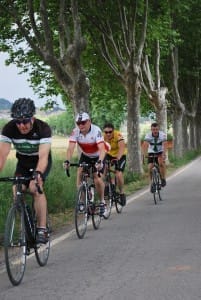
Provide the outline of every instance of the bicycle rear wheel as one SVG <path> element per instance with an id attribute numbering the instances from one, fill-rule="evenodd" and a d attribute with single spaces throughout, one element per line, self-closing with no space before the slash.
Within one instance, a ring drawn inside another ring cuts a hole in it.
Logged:
<path id="1" fill-rule="evenodd" d="M 51 229 L 49 217 L 47 215 L 47 224 L 46 226 L 47 230 L 47 234 L 48 242 L 45 244 L 39 243 L 41 244 L 36 244 L 35 249 L 35 256 L 37 261 L 39 265 L 40 266 L 42 267 L 46 265 L 49 257 L 50 251 L 50 235 Z"/>
<path id="2" fill-rule="evenodd" d="M 105 186 L 104 199 L 105 199 L 106 209 L 106 214 L 105 212 L 103 216 L 104 218 L 105 219 L 109 219 L 110 215 L 111 215 L 112 205 L 112 186 L 109 182 L 109 184 Z"/>
<path id="3" fill-rule="evenodd" d="M 95 190 L 94 201 L 93 205 L 92 216 L 92 221 L 93 227 L 95 230 L 99 229 L 101 221 L 100 212 L 100 207 L 99 198 L 96 192 L 96 188 Z"/>
<path id="4" fill-rule="evenodd" d="M 9 211 L 8 214 L 5 226 L 4 244 L 5 260 L 8 276 L 12 284 L 16 286 L 20 284 L 23 278 L 26 266 L 26 239 L 25 232 L 24 215 L 24 211 L 21 206 L 13 205 Z"/>
<path id="5" fill-rule="evenodd" d="M 82 239 L 84 236 L 86 232 L 87 228 L 88 215 L 86 202 L 87 196 L 87 192 L 85 186 L 81 185 L 83 186 L 80 186 L 78 191 L 77 194 L 75 208 L 75 225 L 76 231 L 78 238 Z"/>
<path id="6" fill-rule="evenodd" d="M 117 213 L 121 214 L 120 213 L 122 212 L 123 208 L 123 206 L 121 204 L 120 194 L 119 193 L 115 191 L 114 193 L 115 201 L 115 205 Z"/>

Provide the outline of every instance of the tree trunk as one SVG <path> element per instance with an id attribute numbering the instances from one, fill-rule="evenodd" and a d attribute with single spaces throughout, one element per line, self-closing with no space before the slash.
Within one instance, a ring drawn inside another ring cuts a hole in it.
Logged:
<path id="1" fill-rule="evenodd" d="M 190 150 L 196 149 L 197 148 L 197 144 L 195 130 L 195 122 L 194 118 L 190 118 L 189 126 L 189 130 L 190 146 Z"/>
<path id="2" fill-rule="evenodd" d="M 174 111 L 173 116 L 173 129 L 174 143 L 173 152 L 175 156 L 175 157 L 179 158 L 183 156 L 183 139 L 182 124 L 183 112 L 181 111 Z"/>
<path id="3" fill-rule="evenodd" d="M 182 122 L 182 126 L 183 130 L 182 128 L 183 140 L 183 149 L 184 149 L 183 151 L 185 152 L 189 150 L 190 148 L 190 144 L 188 130 L 188 119 L 184 114 L 183 116 Z"/>
<path id="4" fill-rule="evenodd" d="M 128 159 L 128 168 L 129 172 L 133 172 L 138 174 L 142 174 L 143 172 L 141 157 L 140 135 L 140 129 L 139 125 L 140 111 L 139 109 L 140 105 L 140 101 L 141 89 L 139 81 L 137 77 L 133 83 L 134 84 L 129 84 L 126 89 L 127 91 L 127 109 L 128 113 L 127 118 L 128 123 L 127 128 L 128 153 L 127 157 Z"/>
<path id="5" fill-rule="evenodd" d="M 166 98 L 167 88 L 160 88 L 155 94 L 155 98 L 153 99 L 152 97 L 152 104 L 153 102 L 156 109 L 156 121 L 157 121 L 159 125 L 161 130 L 165 132 L 167 132 L 167 109 Z"/>

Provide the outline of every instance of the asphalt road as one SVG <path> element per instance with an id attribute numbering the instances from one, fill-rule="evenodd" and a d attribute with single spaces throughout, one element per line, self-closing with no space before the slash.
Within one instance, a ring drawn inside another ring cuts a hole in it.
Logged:
<path id="1" fill-rule="evenodd" d="M 195 161 L 169 178 L 167 186 L 163 192 L 163 201 L 155 206 L 152 196 L 147 189 L 142 190 L 129 198 L 128 203 L 120 216 L 114 210 L 109 220 L 104 220 L 101 224 L 101 228 L 95 232 L 90 226 L 84 239 L 79 241 L 74 231 L 58 239 L 53 241 L 50 258 L 47 266 L 42 268 L 37 265 L 34 257 L 27 261 L 27 267 L 23 281 L 20 286 L 14 287 L 10 284 L 6 272 L 0 271 L 0 300 L 93 300 L 196 300 L 201 299 L 201 158 Z"/>

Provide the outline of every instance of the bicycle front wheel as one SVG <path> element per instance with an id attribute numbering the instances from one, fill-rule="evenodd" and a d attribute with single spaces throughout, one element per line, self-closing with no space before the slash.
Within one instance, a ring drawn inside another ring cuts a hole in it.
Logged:
<path id="1" fill-rule="evenodd" d="M 35 256 L 38 263 L 41 267 L 45 266 L 47 264 L 50 252 L 50 235 L 51 229 L 50 220 L 48 216 L 47 217 L 47 226 L 46 224 L 47 232 L 48 237 L 47 235 L 48 242 L 44 244 L 40 243 L 41 244 L 36 244 L 35 251 Z"/>
<path id="2" fill-rule="evenodd" d="M 100 203 L 99 198 L 96 192 L 96 188 L 95 190 L 94 200 L 93 204 L 92 217 L 92 221 L 93 227 L 95 230 L 99 229 L 101 221 L 100 210 Z"/>
<path id="3" fill-rule="evenodd" d="M 81 185 L 83 186 L 80 186 L 78 191 L 77 194 L 76 202 L 75 207 L 75 225 L 76 231 L 78 238 L 82 239 L 86 233 L 87 227 L 88 216 L 87 207 L 86 202 L 87 204 L 87 192 L 85 186 Z"/>
<path id="4" fill-rule="evenodd" d="M 6 267 L 9 278 L 12 284 L 16 286 L 20 284 L 23 278 L 26 266 L 26 238 L 25 234 L 24 213 L 24 209 L 20 206 L 15 205 L 9 210 L 5 226 L 4 244 L 5 260 Z"/>
<path id="5" fill-rule="evenodd" d="M 160 201 L 162 200 L 161 195 L 161 191 L 160 176 L 158 172 L 156 171 L 154 171 L 152 175 L 152 186 L 154 187 L 153 191 L 154 203 L 156 204 Z"/>

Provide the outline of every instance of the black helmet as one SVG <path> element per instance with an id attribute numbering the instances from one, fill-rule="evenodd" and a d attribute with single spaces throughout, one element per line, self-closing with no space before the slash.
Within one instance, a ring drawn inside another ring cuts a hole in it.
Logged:
<path id="1" fill-rule="evenodd" d="M 35 113 L 35 106 L 34 101 L 28 98 L 20 98 L 16 100 L 15 101 L 12 106 L 11 111 L 11 117 L 14 118 L 28 118 L 32 117 Z"/>

